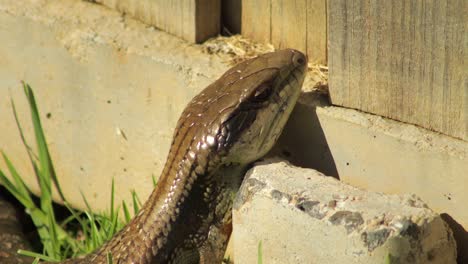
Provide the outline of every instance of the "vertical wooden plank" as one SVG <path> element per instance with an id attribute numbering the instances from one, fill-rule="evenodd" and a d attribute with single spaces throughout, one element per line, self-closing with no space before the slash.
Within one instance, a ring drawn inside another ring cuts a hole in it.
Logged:
<path id="1" fill-rule="evenodd" d="M 446 9 L 444 16 L 446 24 L 436 30 L 439 32 L 438 36 L 444 35 L 443 45 L 439 51 L 442 55 L 443 61 L 440 68 L 441 78 L 442 85 L 448 89 L 442 89 L 441 102 L 442 107 L 441 111 L 449 118 L 441 118 L 441 131 L 450 131 L 449 134 L 458 135 L 468 141 L 468 29 L 468 1 L 459 0 L 457 1 L 447 1 Z M 468 260 L 468 253 L 465 252 L 465 259 Z"/>
<path id="2" fill-rule="evenodd" d="M 262 43 L 271 43 L 271 22 L 272 18 L 271 13 L 271 0 L 242 0 L 242 20 L 241 31 L 242 35 L 246 37 Z"/>
<path id="3" fill-rule="evenodd" d="M 333 103 L 337 105 L 344 105 L 344 100 L 348 95 L 348 86 L 343 82 L 350 77 L 347 76 L 348 72 L 345 66 L 348 56 L 348 46 L 343 43 L 348 43 L 348 32 L 346 29 L 348 13 L 347 1 L 334 1 L 328 0 L 327 7 L 328 16 L 327 25 L 328 46 L 329 52 L 328 62 L 329 72 L 329 87 L 336 88 L 340 92 L 334 92 Z M 330 72 L 330 68 L 334 70 L 334 72 Z M 333 56 L 329 53 L 333 52 Z"/>
<path id="4" fill-rule="evenodd" d="M 196 12 L 195 22 L 197 26 L 196 34 L 195 38 L 197 43 L 201 43 L 202 42 L 210 37 L 218 35 L 220 31 L 221 27 L 221 0 L 197 0 L 195 6 Z"/>
<path id="5" fill-rule="evenodd" d="M 311 63 L 326 63 L 327 58 L 326 33 L 326 5 L 326 0 L 242 0 L 242 35 L 255 41 L 267 43 L 271 43 L 277 48 L 294 48 L 306 52 Z"/>
<path id="6" fill-rule="evenodd" d="M 196 34 L 194 30 L 192 30 L 193 25 L 195 24 L 195 20 L 193 16 L 193 15 L 195 8 L 194 6 L 195 2 L 193 1 L 186 1 L 186 3 L 178 2 L 178 6 L 173 9 L 178 10 L 180 10 L 180 14 L 178 17 L 178 22 L 173 24 L 179 26 L 176 28 L 176 32 L 175 34 L 179 36 L 186 36 L 183 38 L 188 39 L 196 40 L 194 41 L 197 42 L 196 38 Z M 163 11 L 165 10 L 163 9 L 159 9 Z"/>
<path id="7" fill-rule="evenodd" d="M 333 104 L 349 107 L 418 125 L 455 137 L 467 140 L 468 124 L 468 100 L 467 63 L 468 43 L 466 14 L 468 10 L 468 2 L 462 0 L 392 1 L 360 0 L 349 1 L 343 0 L 328 0 L 329 85 L 331 98 Z"/>
<path id="8" fill-rule="evenodd" d="M 306 31 L 307 53 L 309 60 L 309 62 L 314 63 L 327 64 L 327 42 L 326 25 L 327 21 L 326 2 L 328 0 L 307 0 L 306 16 L 307 26 Z"/>
<path id="9" fill-rule="evenodd" d="M 95 1 L 124 13 L 128 14 L 145 23 L 150 24 L 167 32 L 186 39 L 187 41 L 199 43 L 209 38 L 219 34 L 221 25 L 221 0 L 97 0 Z"/>
<path id="10" fill-rule="evenodd" d="M 285 48 L 294 48 L 306 53 L 307 51 L 307 0 L 272 0 L 271 10 L 272 22 L 271 21 L 272 29 L 272 37 L 271 41 L 274 46 L 280 49 Z"/>

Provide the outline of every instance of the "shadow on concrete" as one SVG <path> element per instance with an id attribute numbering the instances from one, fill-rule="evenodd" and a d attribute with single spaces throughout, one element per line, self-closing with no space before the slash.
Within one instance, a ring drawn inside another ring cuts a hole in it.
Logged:
<path id="1" fill-rule="evenodd" d="M 442 212 L 441 216 L 444 221 L 448 224 L 453 232 L 455 240 L 456 240 L 457 248 L 457 262 L 461 264 L 462 263 L 468 263 L 468 233 L 461 224 L 460 224 L 455 220 L 448 214 Z"/>
<path id="2" fill-rule="evenodd" d="M 283 131 L 276 145 L 270 153 L 270 155 L 280 156 L 298 167 L 311 168 L 333 177 L 339 179 L 337 168 L 329 147 L 318 117 L 315 110 L 315 106 L 329 106 L 327 96 L 316 92 L 307 92 L 302 94 L 292 113 L 290 118 Z"/>
<path id="3" fill-rule="evenodd" d="M 269 154 L 269 156 L 278 156 L 288 161 L 297 166 L 314 169 L 334 178 L 340 179 L 336 164 L 328 144 L 327 140 L 316 111 L 316 107 L 324 107 L 329 106 L 328 100 L 326 96 L 314 92 L 302 93 L 299 101 L 295 107 L 288 122 L 285 127 L 283 132 L 275 146 Z M 442 213 L 441 217 L 449 226 L 453 232 L 457 247 L 457 263 L 468 263 L 468 233 L 462 225 L 446 213 Z"/>

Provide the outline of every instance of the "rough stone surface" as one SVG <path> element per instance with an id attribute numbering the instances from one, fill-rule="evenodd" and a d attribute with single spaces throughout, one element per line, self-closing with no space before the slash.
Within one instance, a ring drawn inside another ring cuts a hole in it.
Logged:
<path id="1" fill-rule="evenodd" d="M 314 170 L 294 167 L 285 162 L 258 165 L 249 171 L 234 205 L 233 220 L 234 226 L 233 243 L 235 263 L 256 263 L 258 246 L 260 241 L 264 263 L 422 263 L 456 263 L 456 247 L 452 232 L 438 214 L 429 209 L 420 199 L 409 195 L 398 196 L 364 191 L 344 184 L 331 177 L 327 177 Z"/>
<path id="2" fill-rule="evenodd" d="M 453 230 L 458 244 L 459 263 L 468 263 L 468 211 L 465 206 L 468 199 L 468 142 L 430 131 L 416 126 L 345 108 L 330 106 L 324 97 L 310 92 L 302 95 L 292 114 L 276 147 L 273 154 L 283 156 L 296 165 L 316 169 L 324 174 L 338 178 L 344 182 L 363 189 L 390 194 L 400 194 L 413 193 L 425 201 L 430 208 L 441 214 Z"/>

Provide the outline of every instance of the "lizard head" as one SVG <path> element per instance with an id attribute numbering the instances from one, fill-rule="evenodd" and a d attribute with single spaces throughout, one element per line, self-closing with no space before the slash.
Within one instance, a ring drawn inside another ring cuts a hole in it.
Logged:
<path id="1" fill-rule="evenodd" d="M 299 51 L 289 49 L 263 55 L 239 65 L 238 69 L 234 68 L 230 72 L 240 70 L 239 80 L 231 87 L 241 94 L 238 101 L 238 106 L 223 123 L 227 133 L 226 142 L 230 143 L 229 156 L 233 161 L 241 163 L 249 163 L 265 155 L 272 147 L 280 135 L 285 124 L 290 115 L 299 96 L 307 65 L 307 58 Z"/>
<path id="2" fill-rule="evenodd" d="M 193 98 L 185 110 L 179 123 L 178 127 L 182 127 L 182 123 L 191 124 L 199 128 L 194 138 L 198 142 L 197 148 L 211 151 L 228 162 L 245 164 L 257 160 L 266 154 L 274 144 L 279 136 L 299 96 L 307 66 L 307 57 L 302 53 L 291 48 L 270 53 L 267 53 L 245 61 L 230 69 L 218 79 Z"/>

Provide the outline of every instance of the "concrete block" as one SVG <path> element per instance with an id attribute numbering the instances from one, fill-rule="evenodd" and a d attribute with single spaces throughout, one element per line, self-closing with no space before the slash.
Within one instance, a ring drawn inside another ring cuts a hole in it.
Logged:
<path id="1" fill-rule="evenodd" d="M 234 260 L 238 263 L 257 263 L 257 248 L 261 240 L 264 263 L 409 263 L 439 263 L 443 264 L 456 263 L 456 245 L 450 229 L 438 214 L 429 209 L 420 199 L 409 195 L 398 196 L 372 192 L 367 192 L 345 184 L 331 177 L 327 177 L 314 170 L 294 167 L 284 162 L 258 165 L 249 171 L 234 205 L 233 218 L 234 229 L 233 234 Z"/>
<path id="2" fill-rule="evenodd" d="M 137 190 L 140 199 L 144 202 L 153 188 L 151 175 L 158 177 L 166 158 L 172 137 L 173 129 L 180 113 L 191 98 L 215 79 L 229 67 L 223 60 L 222 56 L 207 56 L 201 46 L 196 46 L 102 6 L 83 1 L 69 0 L 28 1 L 2 0 L 0 4 L 0 104 L 0 147 L 12 160 L 33 190 L 38 192 L 34 175 L 14 121 L 10 99 L 14 100 L 29 143 L 34 147 L 29 111 L 21 86 L 20 80 L 28 82 L 34 89 L 50 150 L 64 192 L 68 200 L 77 208 L 86 208 L 81 193 L 85 196 L 95 211 L 107 210 L 110 202 L 111 180 L 115 180 L 115 199 L 131 201 L 130 189 Z M 5 165 L 0 160 L 0 168 L 5 169 Z"/>
<path id="3" fill-rule="evenodd" d="M 415 194 L 426 202 L 430 208 L 441 214 L 444 220 L 448 222 L 453 230 L 458 245 L 459 263 L 468 263 L 468 211 L 466 205 L 468 196 L 468 142 L 412 125 L 346 108 L 330 106 L 325 97 L 312 91 L 302 95 L 287 124 L 273 154 L 283 156 L 297 166 L 313 168 L 327 175 L 333 176 L 351 185 L 368 190 L 393 194 Z"/>

